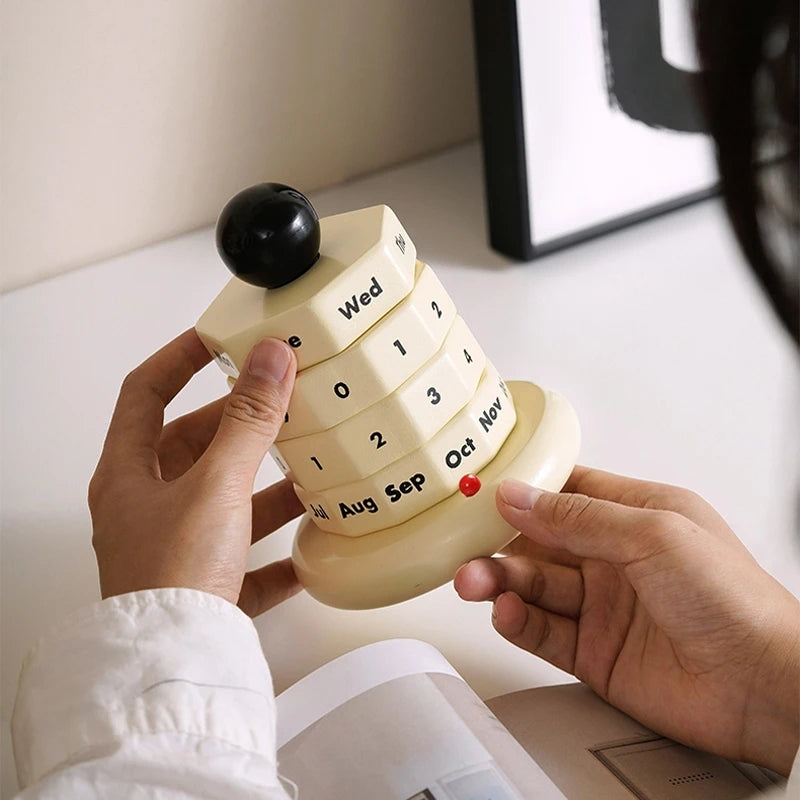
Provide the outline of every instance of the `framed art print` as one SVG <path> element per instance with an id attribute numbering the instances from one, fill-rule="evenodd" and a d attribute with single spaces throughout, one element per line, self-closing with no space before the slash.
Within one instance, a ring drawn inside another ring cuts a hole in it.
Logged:
<path id="1" fill-rule="evenodd" d="M 490 244 L 505 255 L 526 260 L 710 196 L 716 191 L 717 177 L 712 141 L 706 132 L 693 87 L 698 74 L 691 26 L 691 0 L 473 0 L 473 10 Z"/>

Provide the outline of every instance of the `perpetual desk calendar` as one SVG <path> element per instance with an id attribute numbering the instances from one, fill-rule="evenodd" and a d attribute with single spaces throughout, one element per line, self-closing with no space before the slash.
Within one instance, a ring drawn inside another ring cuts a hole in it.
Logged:
<path id="1" fill-rule="evenodd" d="M 298 371 L 290 405 L 271 454 L 306 509 L 293 545 L 292 562 L 302 584 L 317 600 L 340 608 L 368 608 L 397 603 L 450 581 L 461 563 L 497 552 L 518 534 L 495 510 L 495 490 L 503 478 L 516 478 L 553 491 L 562 488 L 576 461 L 580 437 L 577 419 L 569 403 L 558 394 L 525 381 L 503 381 L 431 268 L 419 259 L 412 239 L 389 207 L 376 206 L 320 219 L 305 196 L 288 186 L 266 183 L 241 191 L 224 208 L 217 223 L 217 246 L 234 276 L 198 321 L 196 331 L 232 385 L 251 348 L 264 336 L 286 340 L 296 355 Z"/>

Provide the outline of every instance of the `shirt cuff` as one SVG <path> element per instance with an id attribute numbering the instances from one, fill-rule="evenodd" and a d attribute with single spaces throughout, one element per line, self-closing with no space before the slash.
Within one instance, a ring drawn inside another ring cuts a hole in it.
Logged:
<path id="1" fill-rule="evenodd" d="M 238 608 L 219 597 L 194 590 L 174 588 L 147 590 L 110 598 L 75 612 L 55 631 L 41 639 L 29 653 L 23 665 L 12 723 L 12 732 L 19 779 L 23 788 L 58 767 L 100 755 L 129 735 L 178 732 L 219 740 L 257 754 L 275 764 L 275 703 L 271 677 L 253 622 Z"/>

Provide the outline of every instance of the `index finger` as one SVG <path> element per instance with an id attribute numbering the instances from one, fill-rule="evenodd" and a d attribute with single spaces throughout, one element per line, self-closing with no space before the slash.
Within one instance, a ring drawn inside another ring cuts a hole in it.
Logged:
<path id="1" fill-rule="evenodd" d="M 125 458 L 155 471 L 157 462 L 156 449 L 163 426 L 164 410 L 169 403 L 188 382 L 193 375 L 209 362 L 211 357 L 194 330 L 190 328 L 162 348 L 127 375 L 123 382 L 109 427 L 103 451 L 103 458 L 110 454 L 114 457 Z"/>
<path id="2" fill-rule="evenodd" d="M 658 485 L 645 481 L 631 478 L 586 466 L 576 465 L 561 491 L 568 493 L 577 493 L 634 506 L 640 506 L 643 499 L 652 495 L 652 489 Z"/>
<path id="3" fill-rule="evenodd" d="M 717 512 L 704 500 L 692 491 L 673 485 L 632 478 L 588 467 L 577 465 L 561 492 L 581 494 L 591 497 L 611 501 L 634 508 L 674 511 L 683 515 L 702 527 L 712 529 L 728 526 Z"/>

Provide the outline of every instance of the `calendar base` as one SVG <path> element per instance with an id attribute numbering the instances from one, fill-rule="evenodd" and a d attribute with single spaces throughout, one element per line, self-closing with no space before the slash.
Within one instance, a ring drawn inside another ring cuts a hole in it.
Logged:
<path id="1" fill-rule="evenodd" d="M 560 491 L 574 467 L 579 450 L 580 434 L 577 418 L 571 406 L 562 396 L 527 382 L 512 381 L 507 384 L 512 393 L 517 414 L 516 425 L 493 460 L 478 473 L 481 489 L 469 498 L 459 491 L 404 523 L 358 537 L 349 537 L 320 531 L 307 514 L 302 520 L 295 539 L 292 556 L 295 571 L 301 583 L 314 598 L 327 605 L 345 609 L 368 609 L 395 604 L 427 592 L 451 580 L 458 567 L 474 558 L 493 555 L 515 538 L 518 532 L 500 517 L 495 504 L 496 489 L 504 478 L 515 478 L 552 491 Z"/>

